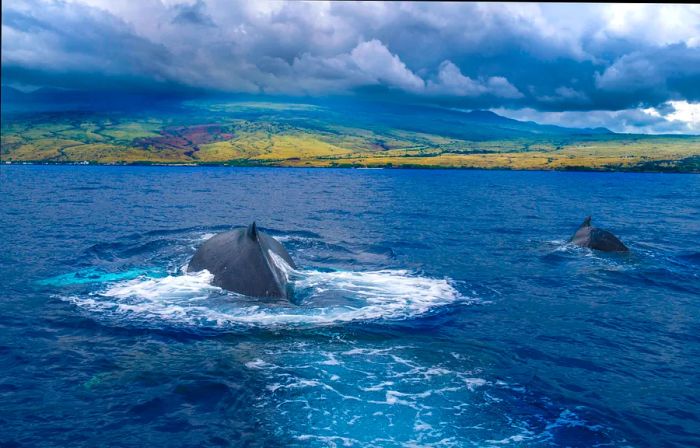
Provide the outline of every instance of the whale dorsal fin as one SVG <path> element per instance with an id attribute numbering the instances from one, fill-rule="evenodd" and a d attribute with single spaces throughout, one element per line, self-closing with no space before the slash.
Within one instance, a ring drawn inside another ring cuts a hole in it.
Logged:
<path id="1" fill-rule="evenodd" d="M 257 229 L 256 224 L 254 221 L 253 223 L 249 225 L 246 231 L 247 236 L 254 240 L 258 240 L 258 233 Z"/>
<path id="2" fill-rule="evenodd" d="M 579 228 L 590 227 L 591 225 L 591 216 L 589 216 L 585 218 L 583 222 Z"/>

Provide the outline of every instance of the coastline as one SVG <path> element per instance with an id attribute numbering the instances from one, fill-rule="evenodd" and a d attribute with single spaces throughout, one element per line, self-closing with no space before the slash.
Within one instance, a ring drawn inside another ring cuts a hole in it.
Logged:
<path id="1" fill-rule="evenodd" d="M 688 170 L 680 169 L 676 166 L 659 169 L 646 169 L 635 166 L 626 167 L 619 169 L 579 166 L 574 166 L 562 168 L 545 168 L 541 167 L 525 168 L 516 168 L 505 166 L 490 167 L 482 166 L 454 166 L 432 165 L 420 165 L 414 164 L 379 166 L 370 166 L 347 164 L 323 165 L 316 164 L 294 165 L 277 164 L 216 162 L 188 163 L 138 162 L 122 162 L 108 163 L 87 161 L 83 162 L 29 161 L 0 161 L 0 167 L 7 166 L 83 166 L 106 167 L 182 167 L 257 168 L 306 169 L 381 170 L 417 170 L 436 171 L 443 170 L 456 171 L 460 170 L 471 171 L 509 171 L 532 172 L 581 172 L 604 173 L 637 173 L 660 174 L 700 174 L 700 167 Z"/>

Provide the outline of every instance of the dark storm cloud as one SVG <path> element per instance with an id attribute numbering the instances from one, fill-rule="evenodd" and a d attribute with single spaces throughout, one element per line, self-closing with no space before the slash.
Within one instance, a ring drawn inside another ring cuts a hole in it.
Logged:
<path id="1" fill-rule="evenodd" d="M 3 82 L 17 80 L 27 84 L 47 85 L 71 88 L 94 88 L 102 85 L 116 87 L 138 84 L 152 84 L 165 81 L 173 56 L 168 48 L 137 35 L 127 23 L 107 12 L 77 4 L 49 4 L 35 5 L 29 10 L 6 8 L 3 3 L 3 37 L 2 52 Z"/>
<path id="2" fill-rule="evenodd" d="M 696 101 L 700 100 L 700 48 L 689 48 L 686 44 L 682 43 L 658 48 L 632 52 L 621 57 L 608 67 L 601 75 L 596 74 L 596 86 L 602 90 L 637 96 L 648 97 L 650 101 L 668 99 L 676 95 L 682 99 Z"/>
<path id="3" fill-rule="evenodd" d="M 191 5 L 185 4 L 181 4 L 175 5 L 174 10 L 178 12 L 173 19 L 173 23 L 188 24 L 207 26 L 215 26 L 213 21 L 206 11 L 206 6 L 202 0 L 198 0 L 195 4 Z"/>
<path id="4" fill-rule="evenodd" d="M 2 42 L 3 83 L 46 85 L 77 88 L 152 89 L 298 95 L 322 95 L 373 92 L 398 98 L 471 108 L 529 108 L 541 111 L 617 110 L 661 105 L 670 100 L 700 101 L 700 9 L 696 6 L 666 6 L 419 3 L 285 3 L 210 1 L 185 2 L 84 0 L 79 2 L 21 0 L 3 3 Z"/>

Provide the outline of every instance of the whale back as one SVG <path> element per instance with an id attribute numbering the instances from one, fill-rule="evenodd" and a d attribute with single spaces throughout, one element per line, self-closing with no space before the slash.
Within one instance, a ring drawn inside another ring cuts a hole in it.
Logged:
<path id="1" fill-rule="evenodd" d="M 591 217 L 589 216 L 584 221 L 575 233 L 571 239 L 571 243 L 584 247 L 607 252 L 627 252 L 629 249 L 614 235 L 610 232 L 606 230 L 593 227 L 591 223 Z"/>
<path id="2" fill-rule="evenodd" d="M 598 250 L 610 252 L 627 252 L 629 249 L 614 235 L 610 232 L 602 229 L 594 228 L 591 231 L 590 243 L 588 247 Z"/>
<path id="3" fill-rule="evenodd" d="M 278 257 L 292 268 L 296 268 L 295 264 L 283 246 L 273 238 L 257 229 L 254 222 L 247 228 L 242 228 L 215 235 L 200 246 L 192 258 L 187 269 L 190 273 L 205 269 L 214 275 L 213 284 L 233 292 L 256 297 L 269 297 L 288 298 L 287 275 L 284 268 L 274 257 Z"/>

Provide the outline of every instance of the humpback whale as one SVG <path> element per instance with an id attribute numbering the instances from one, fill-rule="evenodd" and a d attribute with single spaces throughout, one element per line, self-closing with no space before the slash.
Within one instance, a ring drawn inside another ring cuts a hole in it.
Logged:
<path id="1" fill-rule="evenodd" d="M 213 284 L 227 290 L 249 296 L 279 298 L 288 299 L 287 276 L 278 259 L 296 269 L 294 262 L 281 243 L 258 229 L 254 222 L 246 228 L 241 228 L 218 234 L 209 239 L 198 248 L 187 267 L 188 272 L 207 270 L 214 275 Z"/>
<path id="2" fill-rule="evenodd" d="M 626 252 L 630 250 L 614 235 L 608 231 L 591 226 L 591 218 L 589 215 L 583 222 L 573 236 L 570 241 L 572 243 L 582 247 L 586 247 L 597 250 L 611 252 Z"/>

